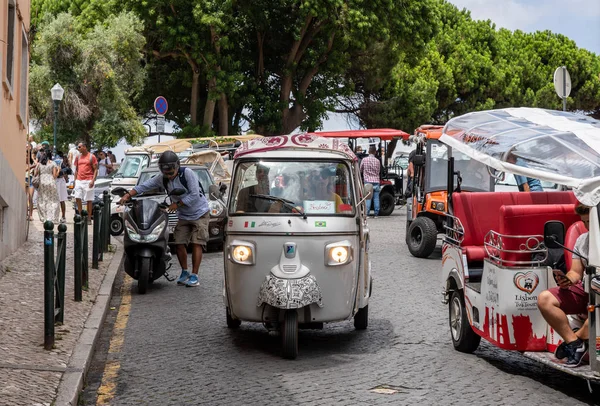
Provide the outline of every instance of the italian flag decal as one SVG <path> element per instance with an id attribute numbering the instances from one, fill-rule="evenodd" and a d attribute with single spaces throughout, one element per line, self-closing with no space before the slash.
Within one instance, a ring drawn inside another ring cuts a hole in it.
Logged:
<path id="1" fill-rule="evenodd" d="M 255 226 L 255 222 L 250 222 L 246 221 L 244 224 L 244 228 L 254 228 Z"/>

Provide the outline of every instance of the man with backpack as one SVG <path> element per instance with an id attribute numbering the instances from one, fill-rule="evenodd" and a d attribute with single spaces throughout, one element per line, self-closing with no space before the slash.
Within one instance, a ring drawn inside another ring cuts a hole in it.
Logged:
<path id="1" fill-rule="evenodd" d="M 178 212 L 178 222 L 173 233 L 179 262 L 183 271 L 177 281 L 178 284 L 193 287 L 199 285 L 198 274 L 202 258 L 203 247 L 205 247 L 208 240 L 208 229 L 210 216 L 208 203 L 196 174 L 192 170 L 181 167 L 178 156 L 173 151 L 165 151 L 159 159 L 158 166 L 162 176 L 156 176 L 135 187 L 121 198 L 119 204 L 125 203 L 132 197 L 150 190 L 164 188 L 169 192 L 177 188 L 182 188 L 187 191 L 182 196 L 171 196 L 172 204 L 166 209 L 170 212 Z M 186 247 L 189 243 L 192 247 L 192 274 L 188 270 L 188 261 Z"/>

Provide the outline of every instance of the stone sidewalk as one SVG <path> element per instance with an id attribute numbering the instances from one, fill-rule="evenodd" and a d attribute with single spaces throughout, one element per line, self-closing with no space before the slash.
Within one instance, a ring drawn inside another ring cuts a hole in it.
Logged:
<path id="1" fill-rule="evenodd" d="M 29 239 L 19 250 L 0 262 L 0 405 L 57 405 L 75 404 L 93 349 L 98 331 L 101 326 L 108 307 L 112 287 L 122 256 L 122 245 L 112 237 L 110 242 L 116 246 L 116 253 L 104 253 L 104 261 L 99 263 L 99 270 L 92 269 L 89 258 L 89 290 L 83 292 L 83 302 L 74 302 L 73 211 L 68 202 L 67 215 L 67 251 L 64 324 L 55 326 L 55 348 L 49 352 L 44 349 L 44 282 L 43 259 L 43 226 L 34 210 L 34 221 L 30 222 Z M 88 227 L 90 257 L 92 250 L 92 226 Z"/>

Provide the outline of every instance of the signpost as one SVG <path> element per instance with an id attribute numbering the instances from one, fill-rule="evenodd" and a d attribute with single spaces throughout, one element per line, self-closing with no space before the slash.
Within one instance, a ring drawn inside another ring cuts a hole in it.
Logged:
<path id="1" fill-rule="evenodd" d="M 558 67 L 555 71 L 553 80 L 555 89 L 557 94 L 563 101 L 563 111 L 566 111 L 566 101 L 571 91 L 571 79 L 568 71 L 565 66 L 561 66 L 563 67 Z"/>
<path id="2" fill-rule="evenodd" d="M 168 104 L 166 98 L 162 96 L 158 96 L 154 102 L 154 109 L 157 114 L 156 121 L 156 130 L 158 133 L 158 142 L 160 142 L 160 135 L 164 132 L 165 120 L 165 115 L 168 110 Z"/>

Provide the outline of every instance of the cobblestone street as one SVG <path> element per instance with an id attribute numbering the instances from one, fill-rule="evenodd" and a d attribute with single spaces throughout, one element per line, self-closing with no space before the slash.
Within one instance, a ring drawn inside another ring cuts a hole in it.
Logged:
<path id="1" fill-rule="evenodd" d="M 599 404 L 600 387 L 594 386 L 596 393 L 590 395 L 586 382 L 527 360 L 518 354 L 497 349 L 484 342 L 472 356 L 453 350 L 448 325 L 448 308 L 441 303 L 440 250 L 439 246 L 432 259 L 418 259 L 410 256 L 404 242 L 405 210 L 397 208 L 391 218 L 369 219 L 374 283 L 369 309 L 369 328 L 365 331 L 355 331 L 352 321 L 329 324 L 322 330 L 300 330 L 298 359 L 291 361 L 280 358 L 280 335 L 267 332 L 263 326 L 244 322 L 238 330 L 227 329 L 222 294 L 223 253 L 219 252 L 205 254 L 201 269 L 201 287 L 186 288 L 160 278 L 146 296 L 137 294 L 136 282 L 121 277 L 115 289 L 111 311 L 81 401 L 87 405 L 105 402 L 112 405 L 190 405 L 195 404 L 222 405 L 356 405 L 360 404 L 433 405 L 463 404 L 484 405 L 558 405 Z M 396 393 L 386 394 L 370 391 L 382 385 L 388 385 Z M 170 275 L 178 275 L 180 269 L 174 266 Z M 102 398 L 98 399 L 97 394 L 101 385 Z M 118 307 L 122 299 L 126 308 Z"/>

